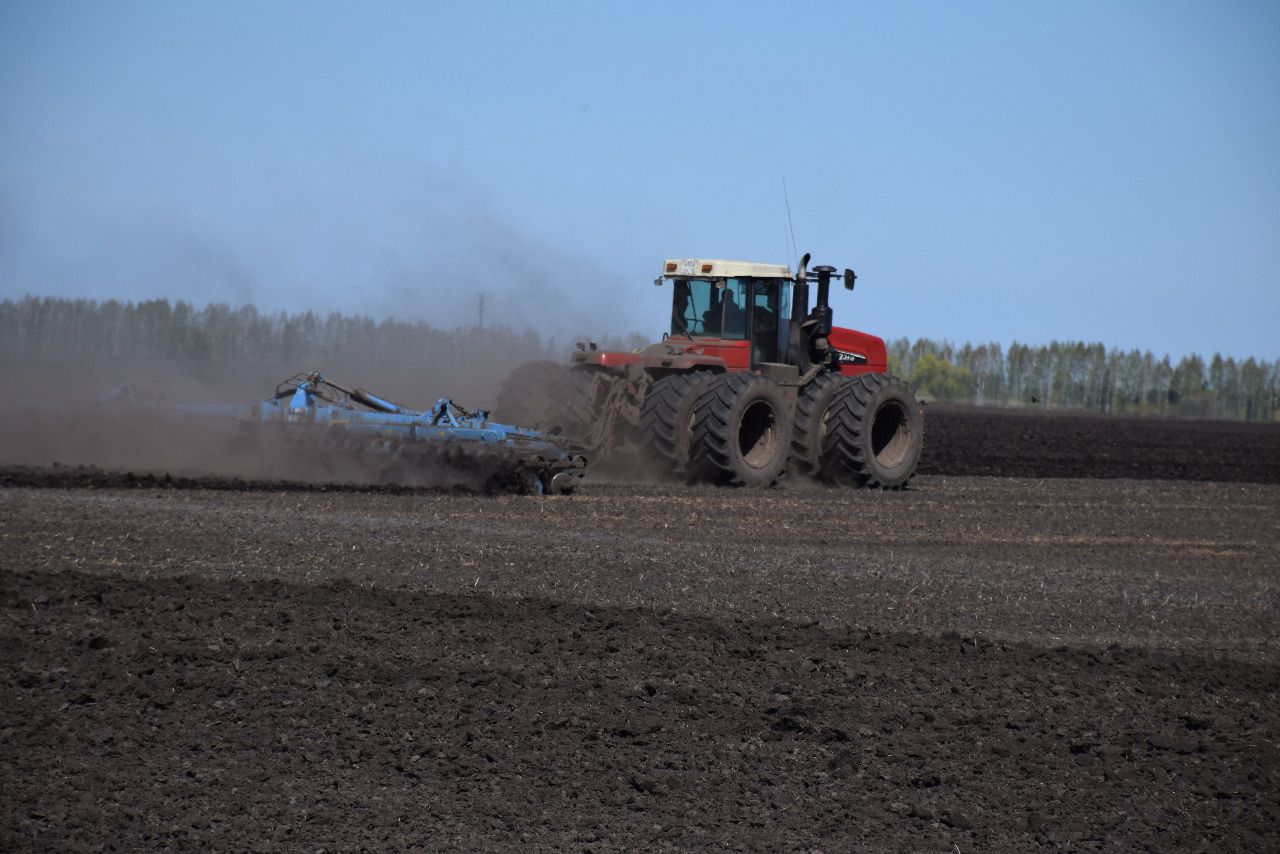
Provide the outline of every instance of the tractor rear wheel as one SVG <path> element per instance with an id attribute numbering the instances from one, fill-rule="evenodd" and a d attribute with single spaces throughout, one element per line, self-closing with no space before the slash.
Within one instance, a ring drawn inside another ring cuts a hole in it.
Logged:
<path id="1" fill-rule="evenodd" d="M 650 457 L 663 472 L 685 478 L 690 460 L 695 406 L 714 375 L 706 370 L 696 372 L 670 375 L 656 381 L 648 390 L 641 409 L 640 429 L 641 441 Z"/>
<path id="2" fill-rule="evenodd" d="M 535 361 L 519 367 L 507 377 L 499 394 L 494 417 L 504 423 L 536 429 L 580 445 L 588 444 L 596 416 L 597 388 L 594 372 L 569 368 L 550 361 Z"/>
<path id="3" fill-rule="evenodd" d="M 824 447 L 824 476 L 850 485 L 901 490 L 915 473 L 923 445 L 923 415 L 920 405 L 903 381 L 880 374 L 863 374 L 847 382 L 832 404 Z"/>
<path id="4" fill-rule="evenodd" d="M 539 427 L 551 420 L 553 406 L 566 379 L 567 368 L 552 361 L 542 360 L 527 363 L 515 369 L 504 382 L 497 399 L 494 416 L 498 421 L 519 426 Z"/>
<path id="5" fill-rule="evenodd" d="M 782 390 L 769 380 L 747 373 L 732 373 L 719 376 L 710 381 L 695 407 L 692 455 L 696 469 L 713 481 L 753 487 L 771 487 L 784 475 L 791 439 L 791 420 L 788 403 Z"/>
<path id="6" fill-rule="evenodd" d="M 824 446 L 833 402 L 850 380 L 837 372 L 823 373 L 808 384 L 798 399 L 791 450 L 792 462 L 796 472 L 811 477 L 820 477 L 823 469 Z"/>
<path id="7" fill-rule="evenodd" d="M 547 415 L 543 423 L 535 425 L 554 435 L 560 435 L 579 446 L 586 446 L 592 444 L 590 436 L 597 414 L 597 390 L 595 373 L 586 369 L 562 369 L 560 377 L 551 390 L 552 399 L 548 403 Z"/>

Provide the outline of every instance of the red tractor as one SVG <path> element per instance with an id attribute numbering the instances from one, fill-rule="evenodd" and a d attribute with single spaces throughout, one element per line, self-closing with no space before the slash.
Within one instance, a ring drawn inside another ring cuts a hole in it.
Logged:
<path id="1" fill-rule="evenodd" d="M 567 367 L 544 361 L 523 365 L 508 378 L 498 399 L 498 417 L 562 435 L 594 460 L 632 449 L 682 479 L 769 487 L 790 471 L 830 482 L 891 489 L 903 488 L 914 474 L 923 444 L 923 410 L 906 384 L 888 375 L 884 341 L 866 333 L 834 326 L 828 295 L 836 268 L 816 265 L 810 272 L 806 253 L 794 277 L 786 266 L 718 260 L 668 260 L 655 284 L 673 283 L 671 327 L 661 341 L 634 352 L 609 352 L 581 342 Z M 809 309 L 810 276 L 817 277 L 816 301 Z M 850 291 L 857 276 L 847 268 L 841 278 Z"/>

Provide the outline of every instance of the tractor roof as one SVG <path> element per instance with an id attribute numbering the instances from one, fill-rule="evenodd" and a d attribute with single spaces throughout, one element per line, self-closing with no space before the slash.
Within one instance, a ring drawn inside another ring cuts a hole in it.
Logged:
<path id="1" fill-rule="evenodd" d="M 664 264 L 664 276 L 724 277 L 792 278 L 791 270 L 785 265 L 770 264 L 718 259 L 667 259 Z"/>

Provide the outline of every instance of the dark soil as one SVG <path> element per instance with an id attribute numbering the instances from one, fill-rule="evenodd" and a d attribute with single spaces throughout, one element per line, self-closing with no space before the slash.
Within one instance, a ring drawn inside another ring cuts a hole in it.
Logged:
<path id="1" fill-rule="evenodd" d="M 318 585 L 24 572 L 3 574 L 6 700 L 3 718 L 7 846 L 47 848 L 402 849 L 590 849 L 922 850 L 1133 849 L 1274 850 L 1280 820 L 1275 667 L 1174 657 L 1118 647 L 1100 652 L 991 643 L 955 634 L 930 637 L 769 621 L 700 618 L 667 612 L 565 605 L 552 600 L 384 591 L 341 582 Z"/>
<path id="2" fill-rule="evenodd" d="M 174 420 L 81 408 L 0 414 L 0 485 L 41 485 L 243 489 L 271 488 L 312 489 L 511 491 L 518 482 L 510 459 L 449 449 L 428 465 L 390 467 L 379 456 L 335 450 L 307 435 L 247 424 Z M 1280 484 L 1280 423 L 1113 417 L 1083 413 L 1049 414 L 1039 411 L 931 405 L 925 412 L 925 441 L 920 474 L 1033 478 L 1120 478 Z M 637 474 L 633 460 L 610 460 L 594 469 L 595 479 L 629 479 Z M 56 463 L 60 471 L 44 472 Z"/>
<path id="3" fill-rule="evenodd" d="M 1022 477 L 1152 478 L 1228 482 L 1280 483 L 1280 424 L 1108 416 L 1083 413 L 1047 414 L 1043 412 L 951 406 L 926 408 L 925 448 L 919 471 L 926 474 L 975 475 Z"/>
<path id="4" fill-rule="evenodd" d="M 277 479 L 250 479 L 218 475 L 177 475 L 147 471 L 136 472 L 105 469 L 90 465 L 64 466 L 0 466 L 0 487 L 24 487 L 78 489 L 127 489 L 204 490 L 243 492 L 267 491 L 286 492 L 326 492 L 401 495 L 474 495 L 531 494 L 528 484 L 517 476 L 518 470 L 509 460 L 495 460 L 491 462 L 481 461 L 449 479 L 455 481 L 446 486 L 414 486 L 401 483 L 370 483 L 358 481 L 333 482 Z M 478 471 L 482 476 L 471 474 Z"/>
<path id="5" fill-rule="evenodd" d="M 498 497 L 430 490 L 338 491 L 83 471 L 9 470 L 0 505 L 0 849 L 432 850 L 736 850 L 799 851 L 1256 850 L 1280 849 L 1280 587 L 1280 487 L 1269 483 L 1115 479 L 1029 479 L 920 475 L 906 492 L 886 494 L 793 484 L 770 492 L 590 482 L 571 498 Z M 986 442 L 988 467 L 1029 456 L 1028 448 Z M 946 449 L 947 419 L 929 410 L 930 441 Z M 1234 438 L 1207 449 L 1223 471 L 1238 447 Z M 1154 445 L 1145 459 L 1155 466 L 1169 449 Z"/>

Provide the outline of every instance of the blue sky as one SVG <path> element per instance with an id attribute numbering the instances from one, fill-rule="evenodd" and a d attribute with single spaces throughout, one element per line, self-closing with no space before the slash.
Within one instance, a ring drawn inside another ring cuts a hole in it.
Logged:
<path id="1" fill-rule="evenodd" d="M 474 321 L 478 294 L 487 293 L 489 319 L 559 335 L 663 331 L 669 296 L 650 285 L 664 257 L 723 257 L 790 262 L 784 177 L 799 250 L 860 273 L 858 292 L 836 297 L 836 321 L 882 335 L 973 341 L 1080 339 L 1162 352 L 1280 356 L 1280 5 L 1273 2 L 751 3 L 19 3 L 0 0 L 0 298 L 30 294 L 132 299 L 157 297 L 422 319 L 444 327 Z"/>

